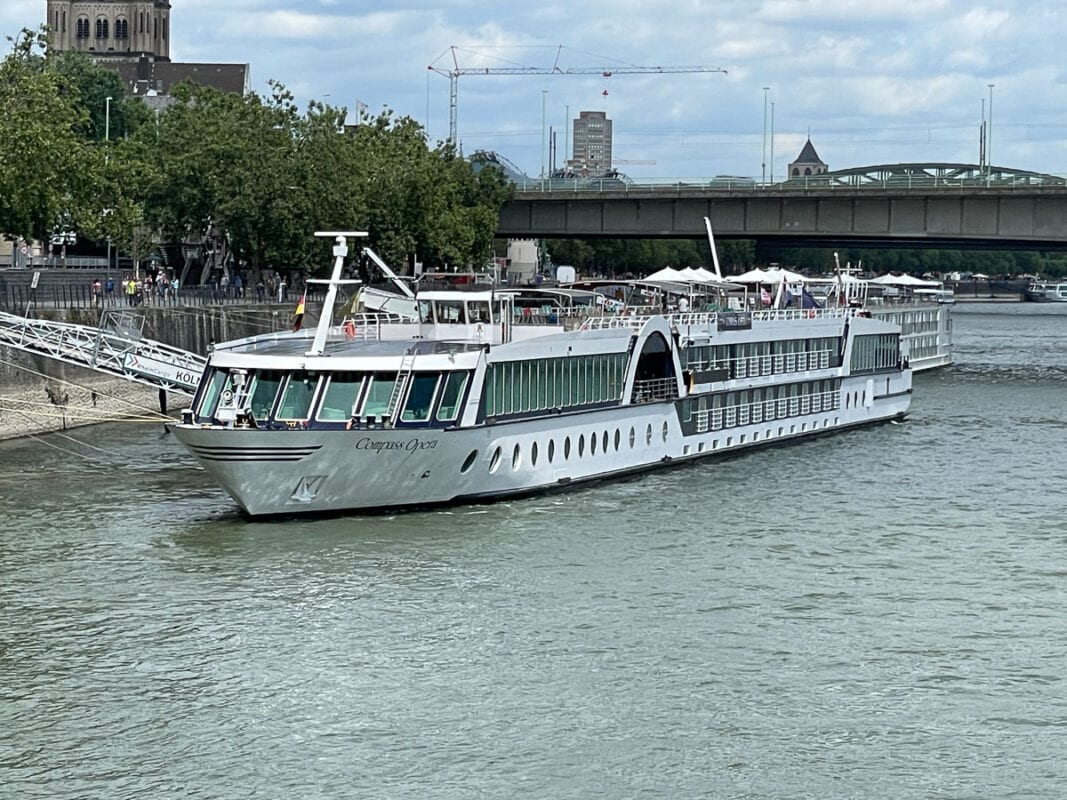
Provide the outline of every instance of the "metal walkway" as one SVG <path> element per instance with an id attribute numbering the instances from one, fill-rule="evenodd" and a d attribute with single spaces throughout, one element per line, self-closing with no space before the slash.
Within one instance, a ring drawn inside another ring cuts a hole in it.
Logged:
<path id="1" fill-rule="evenodd" d="M 138 382 L 153 387 L 190 396 L 194 393 L 208 359 L 198 355 L 142 336 L 143 319 L 127 312 L 107 312 L 98 327 L 27 318 L 0 312 L 0 345 Z"/>

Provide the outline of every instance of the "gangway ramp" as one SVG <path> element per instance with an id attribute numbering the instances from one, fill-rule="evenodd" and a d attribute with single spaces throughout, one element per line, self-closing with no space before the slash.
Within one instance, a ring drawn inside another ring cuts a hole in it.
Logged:
<path id="1" fill-rule="evenodd" d="M 206 358 L 170 345 L 143 337 L 136 318 L 124 312 L 107 312 L 100 327 L 28 318 L 0 312 L 0 345 L 21 351 L 127 379 L 171 392 L 192 396 L 206 365 Z"/>

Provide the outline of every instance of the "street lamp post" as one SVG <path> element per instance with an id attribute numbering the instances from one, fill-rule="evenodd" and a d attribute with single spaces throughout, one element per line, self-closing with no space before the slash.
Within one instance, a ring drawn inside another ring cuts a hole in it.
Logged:
<path id="1" fill-rule="evenodd" d="M 542 110 L 541 133 L 541 167 L 542 191 L 544 188 L 544 180 L 546 168 L 545 159 L 546 137 L 546 114 L 547 90 L 542 90 Z"/>
<path id="2" fill-rule="evenodd" d="M 767 138 L 768 112 L 768 97 L 769 87 L 765 86 L 763 89 L 763 132 L 762 155 L 762 184 L 766 185 Z"/>
<path id="3" fill-rule="evenodd" d="M 992 138 L 993 116 L 993 91 L 995 84 L 988 84 L 989 94 L 989 101 L 988 128 L 986 146 L 987 163 L 991 174 L 992 170 Z"/>
<path id="4" fill-rule="evenodd" d="M 770 180 L 773 185 L 774 182 L 774 144 L 775 122 L 775 103 L 772 101 L 770 105 Z"/>
<path id="5" fill-rule="evenodd" d="M 110 138 L 110 107 L 113 98 L 110 96 L 105 97 L 105 141 L 108 142 Z"/>

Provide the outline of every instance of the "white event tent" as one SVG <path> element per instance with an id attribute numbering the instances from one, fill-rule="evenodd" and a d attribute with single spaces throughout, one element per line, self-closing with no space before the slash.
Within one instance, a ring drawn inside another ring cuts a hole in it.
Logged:
<path id="1" fill-rule="evenodd" d="M 728 276 L 727 280 L 738 283 L 751 284 L 780 284 L 783 280 L 787 283 L 801 283 L 807 280 L 802 274 L 779 268 L 762 269 L 756 268 L 740 275 Z"/>
<path id="2" fill-rule="evenodd" d="M 922 288 L 937 288 L 941 286 L 940 282 L 920 279 L 907 274 L 895 276 L 891 274 L 887 274 L 871 279 L 870 283 L 882 285 Z"/>

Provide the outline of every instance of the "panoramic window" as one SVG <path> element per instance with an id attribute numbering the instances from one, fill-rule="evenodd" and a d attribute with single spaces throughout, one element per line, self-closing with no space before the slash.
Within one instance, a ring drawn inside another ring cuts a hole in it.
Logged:
<path id="1" fill-rule="evenodd" d="M 364 382 L 364 377 L 351 373 L 331 375 L 328 380 L 316 418 L 321 421 L 328 422 L 338 422 L 347 421 L 351 416 Z"/>
<path id="2" fill-rule="evenodd" d="M 283 373 L 265 371 L 256 374 L 253 379 L 249 406 L 254 418 L 265 421 L 270 415 L 277 393 L 282 381 Z"/>
<path id="3" fill-rule="evenodd" d="M 453 421 L 459 416 L 459 406 L 468 377 L 466 372 L 452 372 L 447 374 L 441 401 L 436 418 L 442 421 Z"/>
<path id="4" fill-rule="evenodd" d="M 439 373 L 424 373 L 413 376 L 404 409 L 401 415 L 402 421 L 409 422 L 426 421 L 429 417 L 439 379 Z"/>
<path id="5" fill-rule="evenodd" d="M 396 378 L 393 374 L 374 375 L 361 413 L 365 416 L 385 416 L 389 410 L 389 404 Z"/>
<path id="6" fill-rule="evenodd" d="M 290 421 L 306 421 L 309 417 L 309 412 L 318 382 L 318 377 L 305 373 L 291 375 L 288 380 L 276 415 L 278 419 Z"/>

